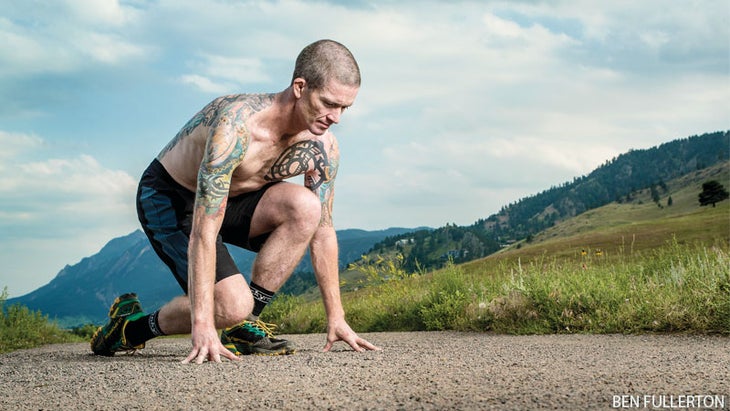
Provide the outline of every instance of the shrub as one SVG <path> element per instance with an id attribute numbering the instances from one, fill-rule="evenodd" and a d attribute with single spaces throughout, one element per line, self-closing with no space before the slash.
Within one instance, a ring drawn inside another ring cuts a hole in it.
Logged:
<path id="1" fill-rule="evenodd" d="M 473 299 L 471 288 L 460 268 L 449 263 L 445 269 L 435 274 L 428 293 L 419 310 L 423 322 L 427 330 L 460 329 L 470 321 L 465 317 L 468 303 Z"/>
<path id="2" fill-rule="evenodd" d="M 7 352 L 19 349 L 31 348 L 42 345 L 55 343 L 75 341 L 75 338 L 55 324 L 48 321 L 48 317 L 43 315 L 38 311 L 30 311 L 27 307 L 15 304 L 5 308 L 5 302 L 7 298 L 6 288 L 0 295 L 0 352 Z"/>

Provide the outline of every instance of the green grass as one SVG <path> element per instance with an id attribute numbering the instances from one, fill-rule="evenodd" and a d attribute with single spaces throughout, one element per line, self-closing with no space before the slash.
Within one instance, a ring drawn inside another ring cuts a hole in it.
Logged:
<path id="1" fill-rule="evenodd" d="M 15 304 L 5 308 L 5 302 L 7 298 L 7 293 L 5 289 L 0 295 L 0 353 L 8 352 L 20 349 L 31 348 L 47 344 L 70 342 L 77 342 L 83 340 L 80 336 L 60 328 L 54 323 L 49 321 L 47 316 L 42 315 L 39 311 L 30 311 L 27 307 Z"/>
<path id="2" fill-rule="evenodd" d="M 586 262 L 568 259 L 538 259 L 510 268 L 509 278 L 502 282 L 503 291 L 487 305 L 492 318 L 492 329 L 503 332 L 518 333 L 555 333 L 568 332 L 619 333 L 648 331 L 714 333 L 730 334 L 730 260 L 726 246 L 683 245 L 673 242 L 665 246 L 630 256 L 619 255 L 611 261 L 592 259 Z"/>
<path id="3" fill-rule="evenodd" d="M 631 254 L 619 254 L 610 259 L 591 255 L 566 258 L 545 255 L 527 260 L 512 261 L 493 259 L 489 264 L 452 266 L 424 276 L 393 280 L 348 294 L 343 298 L 350 325 L 361 332 L 435 330 L 490 331 L 513 334 L 680 332 L 730 334 L 730 256 L 727 243 L 708 245 L 697 243 L 684 245 L 672 240 L 664 246 Z M 274 301 L 266 319 L 281 324 L 282 332 L 295 333 L 323 332 L 326 319 L 318 301 L 307 302 L 289 297 Z"/>

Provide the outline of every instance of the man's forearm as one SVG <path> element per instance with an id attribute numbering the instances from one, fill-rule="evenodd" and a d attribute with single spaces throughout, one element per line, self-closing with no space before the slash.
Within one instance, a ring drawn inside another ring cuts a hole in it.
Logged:
<path id="1" fill-rule="evenodd" d="M 344 318 L 344 310 L 342 306 L 339 285 L 338 248 L 336 233 L 332 227 L 320 227 L 313 237 L 310 246 L 310 252 L 316 279 L 321 293 L 324 306 L 328 321 L 333 321 Z"/>
<path id="2" fill-rule="evenodd" d="M 188 270 L 188 294 L 190 299 L 191 319 L 191 326 L 215 327 L 214 312 L 215 255 L 215 242 L 206 241 L 193 235 L 190 242 L 188 256 L 189 265 Z"/>

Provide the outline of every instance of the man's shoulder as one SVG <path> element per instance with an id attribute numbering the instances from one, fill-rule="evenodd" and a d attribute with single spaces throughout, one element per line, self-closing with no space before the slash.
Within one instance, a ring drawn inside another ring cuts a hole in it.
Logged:
<path id="1" fill-rule="evenodd" d="M 273 94 L 231 94 L 221 96 L 210 102 L 207 107 L 210 109 L 222 110 L 228 108 L 237 108 L 244 109 L 251 113 L 257 112 L 271 105 L 273 101 Z"/>
<path id="2" fill-rule="evenodd" d="M 338 143 L 337 139 L 335 135 L 332 131 L 328 130 L 322 137 L 323 137 L 323 143 L 328 147 L 331 149 L 337 150 L 338 148 Z"/>
<path id="3" fill-rule="evenodd" d="M 329 130 L 319 136 L 308 131 L 303 132 L 293 141 L 292 145 L 296 145 L 300 147 L 312 146 L 313 147 L 318 147 L 329 155 L 337 154 L 339 151 L 338 142 L 336 136 Z"/>

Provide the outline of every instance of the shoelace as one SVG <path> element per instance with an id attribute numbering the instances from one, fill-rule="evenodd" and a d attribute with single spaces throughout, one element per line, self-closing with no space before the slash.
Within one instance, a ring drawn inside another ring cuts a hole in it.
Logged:
<path id="1" fill-rule="evenodd" d="M 252 323 L 258 328 L 262 330 L 266 335 L 266 337 L 273 337 L 274 333 L 274 332 L 278 326 L 276 324 L 270 323 L 266 323 L 260 320 L 258 320 Z"/>

